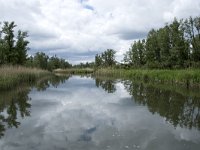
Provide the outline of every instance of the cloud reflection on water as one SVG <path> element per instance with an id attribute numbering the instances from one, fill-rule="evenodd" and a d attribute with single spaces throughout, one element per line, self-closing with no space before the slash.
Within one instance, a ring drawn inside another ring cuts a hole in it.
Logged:
<path id="1" fill-rule="evenodd" d="M 63 83 L 56 88 L 51 86 L 45 91 L 32 91 L 29 95 L 32 99 L 31 103 L 32 107 L 31 117 L 24 120 L 20 128 L 7 130 L 6 136 L 0 141 L 0 148 L 3 150 L 9 150 L 14 149 L 19 150 L 46 149 L 50 150 L 56 149 L 93 150 L 110 149 L 114 150 L 123 149 L 141 149 L 145 150 L 154 149 L 169 149 L 173 150 L 182 149 L 198 149 L 200 142 L 200 132 L 194 129 L 189 130 L 184 128 L 178 127 L 176 129 L 157 114 L 150 113 L 147 107 L 135 103 L 129 94 L 125 89 L 123 83 L 118 82 L 115 84 L 116 90 L 114 93 L 107 93 L 101 88 L 97 88 L 95 85 L 95 81 L 89 78 L 81 78 L 76 76 L 71 78 L 65 83 Z"/>

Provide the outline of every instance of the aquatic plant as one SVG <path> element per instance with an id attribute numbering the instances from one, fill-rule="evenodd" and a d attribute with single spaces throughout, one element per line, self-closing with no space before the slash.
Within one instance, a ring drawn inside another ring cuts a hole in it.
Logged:
<path id="1" fill-rule="evenodd" d="M 50 74 L 48 71 L 40 70 L 42 69 L 32 68 L 28 68 L 20 66 L 1 66 L 0 69 L 0 89 L 7 89 L 12 88 L 12 87 L 20 84 L 24 82 L 32 82 L 41 77 L 45 75 Z"/>

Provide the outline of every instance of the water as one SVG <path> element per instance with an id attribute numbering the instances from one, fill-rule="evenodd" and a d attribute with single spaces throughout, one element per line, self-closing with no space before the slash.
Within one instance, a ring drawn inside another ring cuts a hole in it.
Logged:
<path id="1" fill-rule="evenodd" d="M 0 92 L 0 150 L 125 150 L 129 149 L 134 150 L 199 150 L 200 146 L 200 96 L 198 91 L 171 90 L 164 87 L 159 87 L 149 86 L 131 81 L 127 81 L 107 79 L 97 79 L 89 77 L 72 76 L 57 78 L 42 81 L 31 87 L 23 85 L 16 90 Z"/>

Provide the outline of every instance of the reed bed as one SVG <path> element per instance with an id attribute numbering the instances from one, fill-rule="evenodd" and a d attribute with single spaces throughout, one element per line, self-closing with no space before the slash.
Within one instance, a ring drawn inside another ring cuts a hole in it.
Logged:
<path id="1" fill-rule="evenodd" d="M 200 71 L 199 69 L 175 70 L 156 70 L 138 69 L 132 69 L 128 70 L 122 69 L 100 69 L 95 72 L 96 77 L 97 76 L 106 76 L 123 78 L 127 78 L 136 80 L 141 81 L 154 83 L 173 84 L 171 85 L 178 84 L 190 87 L 188 86 L 200 86 Z"/>
<path id="2" fill-rule="evenodd" d="M 56 73 L 60 73 L 73 74 L 89 74 L 94 73 L 94 70 L 90 68 L 73 68 L 69 69 L 57 69 L 52 72 Z"/>
<path id="3" fill-rule="evenodd" d="M 0 69 L 0 89 L 9 89 L 15 86 L 19 85 L 24 82 L 28 82 L 29 83 L 33 82 L 37 79 L 42 77 L 43 76 L 50 74 L 48 71 L 43 70 L 35 68 L 28 68 L 20 66 L 1 66 Z"/>

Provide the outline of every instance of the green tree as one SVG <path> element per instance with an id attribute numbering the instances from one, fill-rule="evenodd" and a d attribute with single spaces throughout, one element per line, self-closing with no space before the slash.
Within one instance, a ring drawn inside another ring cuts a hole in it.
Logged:
<path id="1" fill-rule="evenodd" d="M 103 61 L 101 56 L 97 54 L 95 57 L 95 67 L 97 68 L 102 66 Z"/>
<path id="2" fill-rule="evenodd" d="M 137 46 L 139 61 L 139 66 L 143 66 L 144 65 L 146 60 L 145 59 L 145 50 L 146 52 L 145 45 L 145 40 L 143 39 L 144 40 L 140 40 L 137 42 Z"/>
<path id="3" fill-rule="evenodd" d="M 156 30 L 152 29 L 148 34 L 146 42 L 146 58 L 147 66 L 151 68 L 151 67 L 156 68 L 154 67 L 159 67 L 160 65 L 161 57 L 161 53 L 158 41 L 158 32 Z"/>
<path id="4" fill-rule="evenodd" d="M 186 21 L 174 19 L 174 21 L 170 24 L 165 25 L 164 27 L 157 30 L 153 29 L 149 31 L 146 41 L 142 41 L 134 42 L 129 50 L 125 53 L 124 58 L 124 62 L 132 66 L 136 67 L 140 67 L 145 65 L 150 68 L 186 68 L 191 66 L 191 63 L 195 67 L 200 67 L 200 17 L 193 18 L 191 16 L 190 18 L 185 20 Z"/>
<path id="5" fill-rule="evenodd" d="M 195 33 L 196 33 L 195 36 L 194 40 L 192 41 L 196 42 L 196 48 L 197 46 L 196 53 L 197 54 L 193 54 L 197 56 L 195 56 L 195 60 L 200 61 L 200 17 L 196 17 L 195 19 L 194 17 L 194 25 L 196 30 Z"/>
<path id="6" fill-rule="evenodd" d="M 140 40 L 136 42 L 136 40 L 131 46 L 131 48 L 129 48 L 129 52 L 128 50 L 124 56 L 124 61 L 130 65 L 130 66 L 135 67 L 139 67 L 144 65 L 146 61 L 145 54 L 146 49 L 145 48 L 145 42 L 146 44 L 145 40 Z"/>
<path id="7" fill-rule="evenodd" d="M 5 42 L 4 41 L 2 38 L 2 30 L 0 30 L 0 65 L 3 64 L 5 64 L 7 59 L 6 56 Z M 0 24 L 1 26 L 1 22 Z"/>
<path id="8" fill-rule="evenodd" d="M 27 58 L 25 66 L 26 65 L 28 67 L 35 67 L 34 64 L 35 66 L 34 62 L 34 58 L 35 57 L 31 56 Z"/>
<path id="9" fill-rule="evenodd" d="M 176 67 L 183 68 L 184 66 L 184 62 L 188 60 L 188 52 L 189 46 L 184 37 L 184 29 L 181 28 L 181 20 L 180 22 L 175 18 L 173 22 L 170 26 L 171 41 L 170 58 L 170 62 L 172 66 L 173 67 L 178 68 Z"/>
<path id="10" fill-rule="evenodd" d="M 128 49 L 130 50 L 126 53 L 124 58 L 125 62 L 134 67 L 137 67 L 139 64 L 139 54 L 137 46 L 137 42 L 136 41 L 130 46 L 132 47 Z"/>
<path id="11" fill-rule="evenodd" d="M 191 50 L 191 57 L 192 61 L 196 62 L 200 61 L 200 17 L 192 18 L 191 16 L 190 18 L 185 20 L 184 25 L 186 37 L 189 40 L 191 47 L 192 45 Z"/>
<path id="12" fill-rule="evenodd" d="M 55 56 L 50 57 L 48 61 L 48 68 L 47 66 L 48 70 L 50 70 L 51 71 L 55 69 L 62 68 L 62 69 L 69 68 L 71 67 L 71 63 L 70 65 L 66 60 L 58 58 L 55 54 Z"/>
<path id="13" fill-rule="evenodd" d="M 22 32 L 20 29 L 18 32 L 17 40 L 15 48 L 17 53 L 17 62 L 15 63 L 22 65 L 24 65 L 27 59 L 27 51 L 29 48 L 27 47 L 29 43 L 30 42 L 24 39 L 28 37 L 28 36 L 27 32 Z"/>
<path id="14" fill-rule="evenodd" d="M 16 62 L 16 58 L 17 54 L 15 50 L 14 43 L 15 43 L 14 36 L 14 29 L 16 26 L 14 22 L 8 23 L 10 22 L 4 22 L 3 29 L 2 27 L 2 32 L 5 36 L 4 35 L 5 49 L 3 50 L 6 50 L 5 53 L 7 57 L 5 58 L 7 58 L 7 62 L 10 63 L 14 64 Z"/>
<path id="15" fill-rule="evenodd" d="M 101 57 L 103 62 L 103 65 L 107 67 L 111 67 L 115 66 L 116 63 L 115 58 L 115 53 L 117 52 L 112 49 L 107 49 L 106 51 L 102 53 Z"/>
<path id="16" fill-rule="evenodd" d="M 164 28 L 160 28 L 158 31 L 158 38 L 157 38 L 160 50 L 161 60 L 161 67 L 164 68 L 168 68 L 172 67 L 169 65 L 171 65 L 169 60 L 170 58 L 170 51 L 171 47 L 170 38 L 170 30 L 168 25 L 167 24 Z"/>
<path id="17" fill-rule="evenodd" d="M 48 63 L 48 70 L 53 70 L 59 68 L 60 65 L 59 58 L 58 58 L 55 56 L 51 57 L 50 56 Z"/>
<path id="18" fill-rule="evenodd" d="M 34 66 L 42 69 L 47 69 L 48 64 L 48 60 L 49 58 L 45 53 L 41 52 L 37 52 L 35 56 L 34 57 Z"/>

